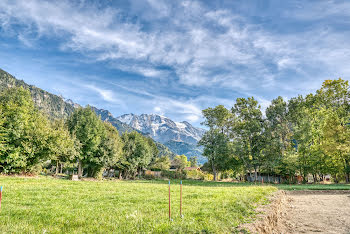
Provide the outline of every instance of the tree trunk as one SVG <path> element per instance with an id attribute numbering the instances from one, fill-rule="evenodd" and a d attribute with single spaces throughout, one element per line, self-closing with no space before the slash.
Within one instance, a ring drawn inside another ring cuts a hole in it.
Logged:
<path id="1" fill-rule="evenodd" d="M 82 168 L 82 164 L 80 158 L 78 161 L 78 176 L 79 178 L 82 177 L 82 172 L 83 174 Z"/>
<path id="2" fill-rule="evenodd" d="M 142 170 L 143 169 L 139 168 L 138 173 L 138 178 L 140 179 L 141 178 L 141 174 Z"/>
<path id="3" fill-rule="evenodd" d="M 217 174 L 215 166 L 213 162 L 211 163 L 212 165 L 213 174 L 214 178 L 213 178 L 215 182 L 217 179 Z"/>
<path id="4" fill-rule="evenodd" d="M 63 163 L 60 163 L 60 174 L 64 173 L 63 172 Z"/>
<path id="5" fill-rule="evenodd" d="M 255 175 L 254 182 L 257 182 L 257 168 L 256 167 L 254 168 L 255 172 L 254 177 Z"/>
<path id="6" fill-rule="evenodd" d="M 56 170 L 55 174 L 57 175 L 59 171 L 59 163 L 57 159 L 56 164 Z"/>

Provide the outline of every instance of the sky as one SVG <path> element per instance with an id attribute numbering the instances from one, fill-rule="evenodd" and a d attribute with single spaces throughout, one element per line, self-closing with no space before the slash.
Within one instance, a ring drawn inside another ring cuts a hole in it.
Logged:
<path id="1" fill-rule="evenodd" d="M 272 0 L 211 0 L 206 1 L 168 0 L 102 0 L 60 1 L 26 0 L 0 0 L 0 67 L 20 79 L 28 83 L 83 105 L 89 104 L 110 111 L 115 117 L 126 113 L 143 114 L 160 114 L 177 121 L 187 121 L 198 127 L 203 120 L 200 110 L 221 104 L 229 108 L 234 105 L 236 98 L 254 96 L 259 102 L 263 110 L 268 106 L 271 100 L 279 96 L 288 99 L 299 94 L 305 95 L 318 89 L 324 80 L 342 78 L 348 80 L 350 76 L 350 1 L 312 0 L 292 0 L 288 1 Z"/>

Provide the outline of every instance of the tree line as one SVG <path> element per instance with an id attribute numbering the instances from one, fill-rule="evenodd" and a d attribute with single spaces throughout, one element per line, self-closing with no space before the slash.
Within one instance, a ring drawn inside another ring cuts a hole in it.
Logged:
<path id="1" fill-rule="evenodd" d="M 39 111 L 35 106 L 29 90 L 20 87 L 6 89 L 0 95 L 0 173 L 36 173 L 41 172 L 43 168 L 55 168 L 55 174 L 67 170 L 75 171 L 80 176 L 101 177 L 103 172 L 110 170 L 119 171 L 119 178 L 134 178 L 146 168 L 169 168 L 171 162 L 166 154 L 160 157 L 156 144 L 152 139 L 137 132 L 126 132 L 120 135 L 116 128 L 107 122 L 103 122 L 93 111 L 89 106 L 77 109 L 65 120 L 52 118 Z"/>
<path id="2" fill-rule="evenodd" d="M 210 128 L 198 144 L 204 146 L 204 154 L 208 159 L 207 167 L 213 172 L 215 181 L 218 172 L 231 171 L 243 180 L 247 174 L 255 179 L 260 174 L 282 176 L 292 183 L 299 174 L 305 182 L 309 175 L 313 176 L 315 182 L 323 179 L 325 175 L 330 174 L 335 182 L 344 181 L 350 183 L 350 94 L 348 81 L 340 79 L 337 80 L 326 80 L 316 93 L 303 96 L 294 97 L 287 101 L 280 97 L 273 100 L 266 110 L 264 115 L 258 102 L 254 97 L 244 98 L 237 98 L 236 102 L 232 108 L 228 109 L 222 105 L 202 110 L 205 120 L 202 124 Z"/>

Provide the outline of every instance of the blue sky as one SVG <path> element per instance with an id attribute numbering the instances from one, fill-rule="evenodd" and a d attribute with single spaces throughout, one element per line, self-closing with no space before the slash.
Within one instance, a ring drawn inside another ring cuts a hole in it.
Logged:
<path id="1" fill-rule="evenodd" d="M 264 110 L 269 104 L 270 100 L 278 96 L 287 98 L 316 91 L 325 79 L 343 78 L 350 79 L 350 1 L 298 1 L 262 0 L 190 1 L 136 0 L 110 1 L 81 1 L 1 0 L 0 5 L 0 67 L 21 79 L 53 93 L 61 95 L 83 105 L 90 104 L 110 111 L 116 116 L 127 113 L 155 113 L 167 116 L 177 121 L 186 120 L 198 127 L 201 120 L 201 109 L 220 104 L 231 107 L 237 97 L 255 96 Z"/>

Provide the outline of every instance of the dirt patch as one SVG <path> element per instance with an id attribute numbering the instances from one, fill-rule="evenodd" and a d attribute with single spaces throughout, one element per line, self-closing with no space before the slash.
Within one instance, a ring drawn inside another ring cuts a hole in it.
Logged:
<path id="1" fill-rule="evenodd" d="M 323 233 L 350 233 L 350 191 L 338 191 L 331 190 L 327 191 L 293 191 L 286 193 L 290 200 L 287 219 L 287 225 L 289 233 L 316 233 L 314 232 Z"/>
<path id="2" fill-rule="evenodd" d="M 259 208 L 258 211 L 263 210 L 263 213 L 258 216 L 255 222 L 243 225 L 242 228 L 252 233 L 336 233 L 350 233 L 350 191 L 340 190 L 330 190 L 326 191 L 312 190 L 306 191 L 292 191 L 284 192 L 280 191 L 275 194 L 269 205 Z"/>
<path id="3" fill-rule="evenodd" d="M 254 222 L 247 224 L 242 225 L 240 228 L 242 233 L 246 233 L 247 231 L 250 233 L 259 233 L 263 234 L 278 233 L 286 233 L 286 224 L 285 219 L 289 201 L 285 191 L 277 191 L 273 196 L 269 198 L 270 202 L 269 204 L 258 208 L 257 211 L 259 214 Z"/>

